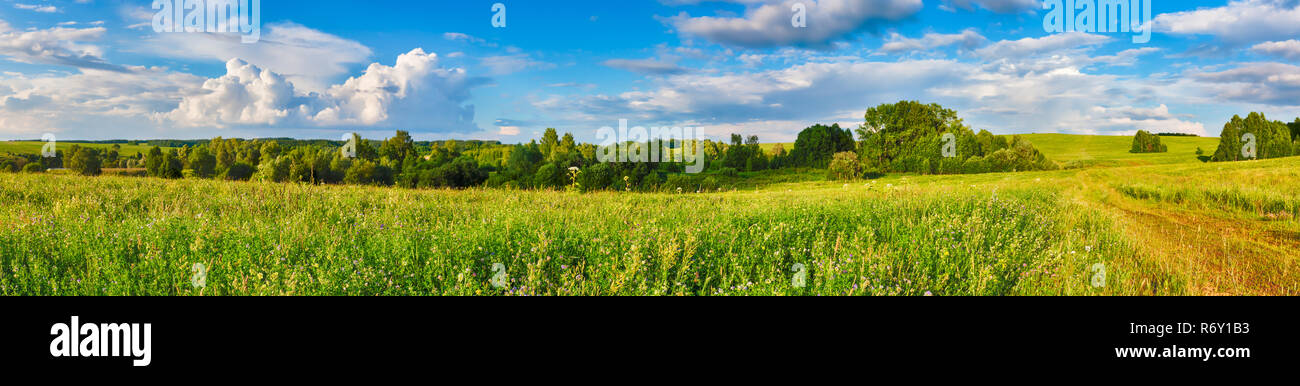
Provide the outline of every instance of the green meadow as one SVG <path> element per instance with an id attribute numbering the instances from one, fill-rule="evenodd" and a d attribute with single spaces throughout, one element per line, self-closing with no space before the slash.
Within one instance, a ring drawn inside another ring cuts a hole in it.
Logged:
<path id="1" fill-rule="evenodd" d="M 46 142 L 36 141 L 0 141 L 0 154 L 8 153 L 19 154 L 40 154 Z M 120 147 L 119 153 L 124 156 L 133 156 L 138 153 L 145 154 L 153 147 L 142 141 L 135 145 L 127 144 L 118 144 Z M 74 145 L 91 148 L 100 149 L 111 149 L 115 144 L 90 143 L 60 142 L 56 142 L 56 149 L 66 152 Z M 165 150 L 169 150 L 173 148 L 162 148 Z"/>
<path id="2" fill-rule="evenodd" d="M 1203 150 L 1206 156 L 1212 156 L 1219 143 L 1219 138 L 1169 136 L 1160 138 L 1162 142 L 1168 146 L 1168 153 L 1148 153 L 1138 154 L 1129 152 L 1133 140 L 1133 136 L 1108 136 L 1053 134 L 1022 134 L 1021 137 L 1026 139 L 1051 159 L 1067 167 L 1161 165 L 1199 162 L 1196 152 L 1198 148 Z"/>
<path id="3" fill-rule="evenodd" d="M 846 183 L 827 181 L 821 169 L 750 172 L 723 182 L 731 187 L 710 192 L 653 193 L 483 189 L 437 190 L 105 176 L 0 174 L 0 293 L 7 295 L 761 295 L 798 296 L 825 295 L 1300 295 L 1300 157 L 1229 163 L 1203 163 L 1196 159 L 1196 146 L 1212 153 L 1217 138 L 1166 138 L 1170 153 L 1129 154 L 1130 137 L 1030 135 L 1025 137 L 1058 163 L 1080 161 L 1076 168 L 1053 171 L 964 175 L 891 175 Z"/>

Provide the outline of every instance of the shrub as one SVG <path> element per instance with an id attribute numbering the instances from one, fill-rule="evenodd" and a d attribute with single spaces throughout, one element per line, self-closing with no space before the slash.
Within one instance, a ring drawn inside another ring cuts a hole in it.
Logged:
<path id="1" fill-rule="evenodd" d="M 991 165 L 984 157 L 978 156 L 967 159 L 962 166 L 962 173 L 967 174 L 978 174 L 991 172 Z"/>
<path id="2" fill-rule="evenodd" d="M 562 181 L 569 179 L 560 170 L 560 169 L 555 163 L 546 163 L 539 168 L 533 178 L 533 185 L 539 188 L 556 188 L 565 185 Z"/>
<path id="3" fill-rule="evenodd" d="M 23 167 L 23 173 L 41 173 L 45 171 L 45 167 L 38 162 L 30 162 Z"/>
<path id="4" fill-rule="evenodd" d="M 291 162 L 285 157 L 277 157 L 273 159 L 263 158 L 264 162 L 258 167 L 258 171 L 254 180 L 272 182 L 282 182 L 287 181 Z"/>
<path id="5" fill-rule="evenodd" d="M 833 155 L 828 168 L 828 179 L 835 180 L 851 180 L 860 178 L 861 174 L 861 169 L 857 154 L 853 152 L 840 152 Z"/>
<path id="6" fill-rule="evenodd" d="M 72 157 L 71 169 L 75 172 L 84 176 L 95 176 L 102 173 L 102 162 L 99 157 L 98 151 L 91 148 L 79 148 Z"/>
<path id="7" fill-rule="evenodd" d="M 727 177 L 739 177 L 739 171 L 734 168 L 723 168 L 718 171 L 718 174 Z"/>
<path id="8" fill-rule="evenodd" d="M 1205 155 L 1205 150 L 1198 146 L 1195 154 L 1197 155 L 1197 159 L 1204 163 L 1207 162 L 1211 162 L 1209 161 L 1213 158 L 1210 156 Z"/>
<path id="9" fill-rule="evenodd" d="M 1058 170 L 1060 166 L 1049 160 L 1038 150 L 1018 136 L 1013 136 L 1008 148 L 997 151 L 987 157 L 990 167 L 989 172 L 1011 172 L 1041 170 Z"/>
<path id="10" fill-rule="evenodd" d="M 243 162 L 237 162 L 230 167 L 224 174 L 223 178 L 227 180 L 246 181 L 250 179 L 256 172 L 256 169 L 250 164 Z"/>
<path id="11" fill-rule="evenodd" d="M 501 172 L 492 172 L 486 182 L 486 186 L 492 188 L 517 188 L 517 182 L 513 180 L 507 175 Z"/>
<path id="12" fill-rule="evenodd" d="M 615 179 L 621 180 L 621 176 L 616 176 L 614 171 L 609 163 L 597 163 L 580 170 L 577 178 L 577 182 L 581 191 L 588 191 L 605 190 L 615 183 Z"/>
<path id="13" fill-rule="evenodd" d="M 718 179 L 714 176 L 705 176 L 699 186 L 699 190 L 705 192 L 716 190 L 720 185 Z"/>
<path id="14" fill-rule="evenodd" d="M 377 166 L 375 162 L 363 159 L 359 159 L 351 163 L 344 173 L 343 183 L 357 185 L 369 185 L 375 183 L 375 170 Z"/>
<path id="15" fill-rule="evenodd" d="M 660 185 L 661 190 L 668 192 L 673 192 L 692 193 L 702 189 L 703 181 L 697 176 L 685 174 L 673 174 L 668 176 L 664 183 Z M 716 185 L 716 179 L 712 182 Z"/>
<path id="16" fill-rule="evenodd" d="M 964 161 L 959 158 L 954 157 L 950 158 L 945 158 L 941 159 L 936 171 L 937 174 L 962 174 Z"/>
<path id="17" fill-rule="evenodd" d="M 464 188 L 483 185 L 489 179 L 489 173 L 478 165 L 477 161 L 470 157 L 462 156 L 435 169 L 422 171 L 420 175 L 420 184 L 424 187 L 439 187 Z M 391 172 L 382 166 L 375 166 L 370 183 L 383 184 L 390 184 L 392 179 Z"/>

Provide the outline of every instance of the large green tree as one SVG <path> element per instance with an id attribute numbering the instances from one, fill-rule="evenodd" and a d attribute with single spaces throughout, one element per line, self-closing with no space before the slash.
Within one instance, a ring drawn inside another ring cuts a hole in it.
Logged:
<path id="1" fill-rule="evenodd" d="M 146 164 L 146 170 L 149 175 L 155 177 L 163 177 L 164 172 L 163 171 L 164 155 L 162 150 L 159 146 L 154 146 L 149 151 L 146 157 L 145 166 Z"/>
<path id="2" fill-rule="evenodd" d="M 829 126 L 818 124 L 801 130 L 798 135 L 793 149 L 789 153 L 788 162 L 794 166 L 821 168 L 827 167 L 831 160 L 833 155 L 840 152 L 855 151 L 855 145 L 852 133 L 846 129 L 841 129 L 837 123 Z"/>
<path id="3" fill-rule="evenodd" d="M 572 133 L 566 133 L 552 150 L 549 160 L 556 163 L 560 168 L 566 168 L 581 162 L 581 156 L 577 151 L 577 145 Z"/>
<path id="4" fill-rule="evenodd" d="M 183 163 L 176 150 L 172 150 L 163 155 L 159 173 L 161 178 L 178 179 L 183 177 Z"/>
<path id="5" fill-rule="evenodd" d="M 915 101 L 901 101 L 893 104 L 884 104 L 868 109 L 864 117 L 866 122 L 858 129 L 858 136 L 862 157 L 876 167 L 889 170 L 904 171 L 927 172 L 919 169 L 928 169 L 928 164 L 942 156 L 940 139 L 944 133 L 951 133 L 958 137 L 973 137 L 973 133 L 964 124 L 955 111 L 936 104 L 925 104 Z"/>
<path id="6" fill-rule="evenodd" d="M 413 139 L 407 131 L 398 130 L 394 136 L 384 141 L 381 145 L 378 151 L 379 156 L 390 160 L 401 161 L 405 159 L 408 155 L 412 155 L 416 152 Z"/>
<path id="7" fill-rule="evenodd" d="M 200 147 L 190 152 L 189 159 L 189 165 L 195 176 L 201 178 L 211 178 L 216 174 L 217 158 L 205 147 Z"/>
<path id="8" fill-rule="evenodd" d="M 99 151 L 93 148 L 83 148 L 75 145 L 69 150 L 72 155 L 67 164 L 68 168 L 75 172 L 84 176 L 93 176 L 101 174 L 102 170 L 102 161 Z"/>
<path id="9" fill-rule="evenodd" d="M 859 151 L 868 173 L 881 171 L 952 174 L 959 173 L 1040 170 L 1051 170 L 1059 167 L 1027 142 L 1015 136 L 1009 142 L 986 131 L 976 134 L 964 124 L 955 111 L 936 104 L 924 104 L 914 101 L 902 101 L 870 108 L 865 115 L 865 123 L 858 129 Z"/>
<path id="10" fill-rule="evenodd" d="M 542 137 L 539 144 L 539 149 L 545 159 L 550 159 L 553 151 L 559 142 L 559 137 L 555 128 L 547 128 Z"/>

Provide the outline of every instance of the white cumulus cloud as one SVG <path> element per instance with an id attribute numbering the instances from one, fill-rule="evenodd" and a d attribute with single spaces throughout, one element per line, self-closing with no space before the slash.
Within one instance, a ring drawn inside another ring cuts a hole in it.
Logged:
<path id="1" fill-rule="evenodd" d="M 443 68 L 439 64 L 437 55 L 418 48 L 399 56 L 392 67 L 374 62 L 360 76 L 347 79 L 344 83 L 332 86 L 324 92 L 303 92 L 284 76 L 239 59 L 229 60 L 225 76 L 204 81 L 201 92 L 185 97 L 174 110 L 157 116 L 173 124 L 190 127 L 288 127 L 299 126 L 332 127 L 352 125 L 374 127 L 394 127 L 446 132 L 466 132 L 478 130 L 473 122 L 474 106 L 464 104 L 470 97 L 470 89 L 482 83 L 482 79 L 469 77 L 464 70 Z"/>
<path id="2" fill-rule="evenodd" d="M 1300 1 L 1292 0 L 1234 0 L 1223 6 L 1160 14 L 1154 18 L 1154 31 L 1176 34 L 1212 35 L 1232 44 L 1242 44 L 1270 40 L 1278 40 L 1300 35 L 1300 5 Z"/>
<path id="3" fill-rule="evenodd" d="M 372 54 L 371 49 L 358 42 L 289 22 L 267 24 L 259 41 L 254 44 L 243 44 L 238 34 L 212 33 L 156 34 L 157 38 L 148 42 L 148 50 L 165 57 L 196 59 L 211 59 L 226 61 L 232 58 L 240 58 L 281 75 L 293 82 L 298 89 L 322 92 L 338 78 L 347 74 L 350 65 L 366 62 Z"/>

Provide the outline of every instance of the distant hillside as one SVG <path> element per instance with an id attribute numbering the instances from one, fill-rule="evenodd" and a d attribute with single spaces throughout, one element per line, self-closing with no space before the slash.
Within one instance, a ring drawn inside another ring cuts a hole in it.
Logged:
<path id="1" fill-rule="evenodd" d="M 1168 146 L 1168 153 L 1130 153 L 1133 140 L 1133 136 L 1111 136 L 1056 134 L 1022 134 L 1021 137 L 1031 142 L 1050 159 L 1066 167 L 1073 166 L 1119 166 L 1163 164 L 1198 163 L 1196 151 L 1198 146 L 1211 156 L 1219 143 L 1219 138 L 1174 136 L 1162 137 L 1161 141 Z"/>
<path id="2" fill-rule="evenodd" d="M 115 145 L 122 147 L 118 154 L 134 156 L 137 152 L 142 153 L 147 153 L 152 146 L 145 141 L 132 141 L 138 143 L 135 145 L 128 143 L 111 143 L 63 141 L 56 142 L 56 149 L 66 151 L 74 145 L 100 149 L 108 149 Z M 21 154 L 38 154 L 46 143 L 41 141 L 0 141 L 0 154 L 8 153 Z"/>
<path id="3" fill-rule="evenodd" d="M 83 147 L 100 148 L 108 149 L 115 145 L 121 146 L 120 155 L 134 155 L 138 152 L 145 153 L 154 146 L 161 146 L 164 150 L 188 146 L 193 147 L 200 144 L 207 144 L 211 140 L 189 140 L 156 139 L 152 140 L 107 140 L 99 141 L 65 140 L 57 141 L 56 147 L 60 150 L 66 150 L 75 144 Z M 45 143 L 37 140 L 23 140 L 21 141 L 0 141 L 0 154 L 8 153 L 21 154 L 36 154 L 40 152 Z M 261 138 L 257 140 L 266 141 L 273 140 L 287 146 L 314 145 L 340 146 L 342 141 L 319 139 L 310 139 L 306 140 L 289 138 Z M 456 140 L 463 144 L 489 144 L 500 145 L 501 141 L 489 140 Z M 415 144 L 418 148 L 426 150 L 434 143 L 442 144 L 448 141 L 416 141 Z M 372 146 L 378 147 L 382 140 L 368 139 Z"/>
<path id="4" fill-rule="evenodd" d="M 1117 166 L 1159 164 L 1170 164 L 1200 162 L 1195 153 L 1198 146 L 1210 156 L 1219 144 L 1219 138 L 1188 136 L 1174 136 L 1162 135 L 1161 140 L 1170 148 L 1168 153 L 1137 154 L 1129 153 L 1133 140 L 1133 136 L 1112 136 L 1057 134 L 1018 134 L 1023 138 L 1029 141 L 1050 159 L 1064 166 L 1075 161 L 1077 166 Z M 765 143 L 760 146 L 770 154 L 776 143 Z M 794 143 L 781 143 L 787 152 L 794 148 Z"/>

